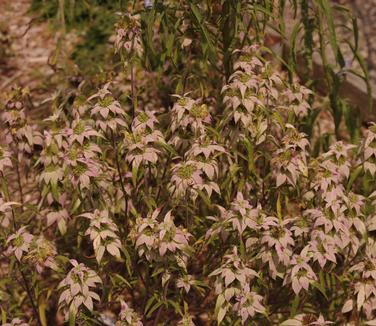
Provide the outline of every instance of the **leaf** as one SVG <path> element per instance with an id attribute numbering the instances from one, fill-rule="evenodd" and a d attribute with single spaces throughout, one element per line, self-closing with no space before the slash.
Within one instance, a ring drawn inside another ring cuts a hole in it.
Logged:
<path id="1" fill-rule="evenodd" d="M 146 313 L 149 309 L 151 305 L 152 305 L 155 300 L 156 302 L 156 297 L 154 294 L 147 302 L 145 306 L 144 312 Z"/>
<path id="2" fill-rule="evenodd" d="M 276 204 L 277 216 L 279 219 L 280 220 L 284 219 L 282 217 L 282 213 L 281 198 L 280 198 L 281 196 L 279 192 L 277 202 Z"/>
<path id="3" fill-rule="evenodd" d="M 47 326 L 46 311 L 46 304 L 45 299 L 42 295 L 39 301 L 38 310 L 39 316 L 42 326 Z"/>
<path id="4" fill-rule="evenodd" d="M 70 310 L 69 317 L 69 326 L 74 326 L 76 325 L 75 320 L 76 322 L 76 313 L 71 311 Z"/>
<path id="5" fill-rule="evenodd" d="M 280 324 L 280 326 L 301 326 L 302 324 L 302 322 L 296 319 L 289 319 L 285 321 Z"/>
<path id="6" fill-rule="evenodd" d="M 358 166 L 351 174 L 348 182 L 346 188 L 347 191 L 350 191 L 352 186 L 354 182 L 358 177 L 363 170 L 363 166 L 361 165 L 362 166 Z"/>
<path id="7" fill-rule="evenodd" d="M 129 288 L 133 287 L 131 285 L 124 277 L 119 274 L 114 274 L 112 278 L 111 276 L 111 280 L 113 281 L 113 279 L 116 279 L 123 283 Z M 113 283 L 114 285 L 114 282 L 112 282 Z"/>
<path id="8" fill-rule="evenodd" d="M 312 286 L 319 290 L 322 295 L 324 296 L 327 301 L 328 301 L 328 298 L 326 294 L 325 288 L 320 284 L 316 282 L 312 282 L 312 284 L 311 282 Z"/>
<path id="9" fill-rule="evenodd" d="M 338 47 L 336 35 L 335 25 L 330 3 L 326 0 L 317 0 L 318 3 L 325 17 L 325 22 L 327 23 L 329 31 L 329 42 L 332 48 L 334 54 L 337 59 L 339 64 L 340 64 L 341 68 L 345 66 L 345 62 L 343 56 L 339 47 Z"/>
<path id="10" fill-rule="evenodd" d="M 112 243 L 108 245 L 107 244 L 106 248 L 109 253 L 113 256 L 118 257 L 116 258 L 120 258 L 120 253 L 119 248 L 114 244 Z"/>
<path id="11" fill-rule="evenodd" d="M 203 50 L 204 49 L 206 45 L 207 46 L 209 54 L 209 58 L 211 58 L 213 63 L 215 62 L 215 50 L 212 41 L 206 28 L 203 23 L 203 21 L 204 21 L 198 8 L 195 4 L 191 3 L 190 2 L 190 7 L 193 14 L 203 35 L 206 42 L 201 42 Z"/>
<path id="12" fill-rule="evenodd" d="M 1 318 L 2 324 L 5 324 L 7 320 L 7 316 L 6 312 L 2 307 L 1 309 Z"/>
<path id="13" fill-rule="evenodd" d="M 218 312 L 219 310 L 222 306 L 225 301 L 225 298 L 223 294 L 219 294 L 221 295 L 218 295 L 216 302 L 215 308 L 215 312 Z"/>
<path id="14" fill-rule="evenodd" d="M 297 22 L 293 28 L 289 39 L 290 39 L 289 63 L 290 62 L 289 68 L 294 67 L 294 70 L 296 70 L 297 63 L 296 44 L 297 36 L 301 29 L 301 25 L 300 22 Z"/>
<path id="15" fill-rule="evenodd" d="M 74 202 L 74 203 L 71 210 L 71 214 L 74 214 L 81 204 L 81 201 L 78 197 Z"/>
<path id="16" fill-rule="evenodd" d="M 360 287 L 357 297 L 357 308 L 359 312 L 362 307 L 365 301 L 365 286 L 362 284 Z"/>
<path id="17" fill-rule="evenodd" d="M 151 308 L 150 309 L 146 316 L 148 318 L 152 315 L 154 311 L 158 309 L 163 303 L 164 302 L 160 301 L 158 302 Z"/>
<path id="18" fill-rule="evenodd" d="M 250 141 L 246 138 L 244 138 L 244 144 L 246 148 L 248 155 L 248 160 L 247 158 L 248 164 L 248 170 L 257 175 L 254 162 L 255 162 L 254 155 L 254 147 Z"/>
<path id="19" fill-rule="evenodd" d="M 228 309 L 224 308 L 220 308 L 218 313 L 217 318 L 218 326 L 221 323 L 224 318 L 226 314 L 226 310 Z"/>
<path id="20" fill-rule="evenodd" d="M 165 149 L 173 156 L 177 156 L 178 154 L 174 148 L 174 147 L 167 143 L 163 142 L 159 142 L 155 143 L 157 144 Z"/>
<path id="21" fill-rule="evenodd" d="M 342 310 L 341 311 L 342 313 L 346 313 L 352 310 L 353 308 L 353 301 L 354 300 L 350 299 L 348 300 L 347 300 L 343 306 Z"/>
<path id="22" fill-rule="evenodd" d="M 133 165 L 132 168 L 132 182 L 134 187 L 138 186 L 137 185 L 137 178 L 138 170 L 137 166 Z"/>
<path id="23" fill-rule="evenodd" d="M 297 310 L 299 306 L 300 300 L 299 295 L 296 295 L 294 299 L 291 307 L 290 316 L 294 316 L 297 312 Z"/>
<path id="24" fill-rule="evenodd" d="M 98 265 L 101 261 L 103 257 L 105 251 L 105 247 L 103 245 L 99 246 L 99 247 L 96 252 L 96 259 L 98 263 Z"/>
<path id="25" fill-rule="evenodd" d="M 87 308 L 90 312 L 91 311 L 93 310 L 93 302 L 91 297 L 90 296 L 84 301 L 84 304 Z"/>
<path id="26" fill-rule="evenodd" d="M 348 43 L 353 52 L 353 53 L 359 64 L 363 72 L 364 76 L 365 77 L 362 77 L 366 84 L 368 97 L 368 109 L 371 111 L 373 107 L 373 93 L 369 77 L 368 73 L 368 69 L 366 64 L 363 58 L 359 55 L 358 51 L 355 51 L 354 47 L 350 44 Z"/>

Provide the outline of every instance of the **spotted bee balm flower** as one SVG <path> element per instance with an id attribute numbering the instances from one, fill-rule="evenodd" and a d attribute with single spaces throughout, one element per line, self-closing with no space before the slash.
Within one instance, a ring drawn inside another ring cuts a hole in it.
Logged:
<path id="1" fill-rule="evenodd" d="M 73 266 L 64 279 L 59 283 L 58 288 L 62 291 L 59 298 L 59 307 L 63 310 L 66 320 L 67 320 L 73 316 L 76 316 L 82 305 L 92 312 L 93 308 L 93 300 L 100 301 L 100 296 L 91 289 L 95 287 L 102 282 L 98 275 L 92 270 L 87 267 L 83 264 L 72 259 L 70 262 Z"/>
<path id="2" fill-rule="evenodd" d="M 7 242 L 8 248 L 6 252 L 7 255 L 14 254 L 18 261 L 21 261 L 21 258 L 29 251 L 30 245 L 34 237 L 27 231 L 25 226 L 24 226 L 19 229 L 13 234 L 8 237 Z"/>
<path id="3" fill-rule="evenodd" d="M 109 213 L 106 209 L 102 211 L 96 210 L 92 213 L 85 213 L 80 216 L 87 217 L 90 221 L 89 227 L 85 233 L 85 235 L 89 235 L 92 242 L 97 261 L 100 263 L 106 250 L 110 254 L 115 257 L 120 258 L 120 253 L 122 246 L 119 238 L 117 234 L 118 232 L 118 228 L 114 222 L 109 218 Z"/>

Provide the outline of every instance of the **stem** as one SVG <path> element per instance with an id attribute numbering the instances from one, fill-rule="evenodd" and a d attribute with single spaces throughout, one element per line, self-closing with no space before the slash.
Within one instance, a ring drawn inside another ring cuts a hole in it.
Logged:
<path id="1" fill-rule="evenodd" d="M 19 165 L 17 161 L 16 167 L 17 177 L 17 181 L 20 194 L 20 198 L 22 206 L 22 210 L 23 210 L 24 200 L 23 194 L 21 181 L 21 177 L 19 169 Z"/>
<path id="2" fill-rule="evenodd" d="M 156 317 L 154 321 L 153 326 L 157 326 L 160 318 L 161 316 L 162 310 L 164 305 L 162 304 L 158 309 Z M 164 300 L 166 300 L 167 292 L 169 284 L 169 281 L 167 281 L 167 283 L 164 289 L 163 296 Z"/>
<path id="3" fill-rule="evenodd" d="M 118 158 L 118 148 L 115 139 L 113 131 L 111 129 L 111 134 L 113 145 L 113 146 L 115 153 L 115 162 L 116 166 L 120 181 L 121 187 L 123 193 L 125 205 L 125 216 L 127 216 L 128 208 L 127 194 L 125 188 L 124 182 L 122 177 L 119 159 Z M 127 233 L 128 231 L 128 219 L 126 219 L 125 229 Z"/>
<path id="4" fill-rule="evenodd" d="M 156 198 L 156 202 L 157 204 L 160 196 L 160 194 L 162 187 L 162 183 L 167 171 L 167 166 L 168 168 L 171 158 L 171 156 L 169 156 L 164 167 L 164 169 L 162 175 L 161 181 L 157 194 Z"/>
<path id="5" fill-rule="evenodd" d="M 137 102 L 136 95 L 135 79 L 134 72 L 134 65 L 132 56 L 131 56 L 130 60 L 131 74 L 131 87 L 132 105 L 132 119 L 134 119 L 137 105 L 136 100 Z M 133 54 L 135 39 L 134 37 L 132 40 L 131 51 L 132 54 Z"/>
<path id="6" fill-rule="evenodd" d="M 37 322 L 38 326 L 42 326 L 42 325 L 38 311 L 30 288 L 25 274 L 24 273 L 21 268 L 21 264 L 18 262 L 19 269 L 21 274 L 25 289 L 27 293 L 27 295 L 30 301 L 35 318 Z"/>
<path id="7" fill-rule="evenodd" d="M 131 63 L 131 84 L 132 102 L 133 106 L 132 115 L 133 120 L 135 116 L 136 105 L 135 92 L 135 85 L 134 74 L 134 70 L 133 63 Z"/>

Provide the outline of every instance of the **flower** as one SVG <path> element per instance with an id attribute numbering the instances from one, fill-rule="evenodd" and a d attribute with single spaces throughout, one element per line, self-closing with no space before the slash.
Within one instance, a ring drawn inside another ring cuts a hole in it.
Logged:
<path id="1" fill-rule="evenodd" d="M 331 324 L 335 324 L 333 322 L 329 321 L 325 321 L 325 320 L 322 314 L 320 314 L 320 315 L 316 321 L 314 322 L 312 322 L 308 325 L 313 325 L 322 326 Z"/>
<path id="2" fill-rule="evenodd" d="M 30 325 L 19 318 L 15 318 L 13 319 L 12 319 L 10 323 L 5 323 L 1 325 L 3 326 L 28 326 Z"/>
<path id="3" fill-rule="evenodd" d="M 166 256 L 170 257 L 172 255 L 174 256 L 179 267 L 182 263 L 185 268 L 185 261 L 189 254 L 189 246 L 188 241 L 191 236 L 191 234 L 184 229 L 175 225 L 171 211 L 167 212 L 162 222 L 158 222 L 157 218 L 161 210 L 156 209 L 147 219 L 140 219 L 137 221 L 135 233 L 135 245 L 140 257 L 145 255 L 147 260 L 152 261 L 162 259 Z M 183 259 L 182 261 L 179 257 Z"/>
<path id="4" fill-rule="evenodd" d="M 280 262 L 287 266 L 290 262 L 290 258 L 292 255 L 292 249 L 295 244 L 295 242 L 292 236 L 292 233 L 289 227 L 293 220 L 289 219 L 281 220 L 272 216 L 270 216 L 265 219 L 265 223 L 266 228 L 261 239 L 261 243 L 266 245 L 267 249 L 265 250 L 268 251 L 271 249 L 275 250 L 275 251 Z"/>
<path id="5" fill-rule="evenodd" d="M 89 187 L 92 179 L 96 178 L 100 175 L 101 171 L 101 166 L 95 161 L 91 159 L 87 159 L 83 158 L 84 159 L 77 159 L 77 164 L 71 167 L 70 174 L 70 180 L 73 186 L 79 186 L 83 189 Z"/>
<path id="6" fill-rule="evenodd" d="M 348 178 L 350 173 L 351 161 L 349 160 L 349 156 L 348 152 L 355 147 L 354 145 L 346 144 L 342 141 L 338 141 L 331 145 L 328 151 L 320 156 L 325 160 L 331 160 L 336 166 L 336 168 L 341 177 Z"/>
<path id="7" fill-rule="evenodd" d="M 273 172 L 276 178 L 276 186 L 278 187 L 282 185 L 286 182 L 295 187 L 298 179 L 301 176 L 308 177 L 307 157 L 306 148 L 310 145 L 304 133 L 300 133 L 291 125 L 287 124 L 287 133 L 282 140 L 282 148 L 276 150 L 273 158 L 271 162 L 275 170 Z"/>
<path id="8" fill-rule="evenodd" d="M 317 261 L 322 269 L 328 261 L 329 261 L 335 264 L 336 262 L 336 255 L 338 250 L 336 245 L 335 240 L 332 236 L 321 231 L 316 230 L 312 235 L 312 240 L 309 242 L 310 252 L 312 252 L 312 257 L 313 261 Z"/>
<path id="9" fill-rule="evenodd" d="M 145 133 L 145 130 L 141 129 L 137 129 L 131 133 L 127 132 L 124 133 L 124 139 L 125 145 L 124 147 L 127 151 L 126 160 L 133 164 L 131 166 L 138 168 L 140 164 L 151 163 L 155 164 L 158 160 L 161 151 L 155 147 L 159 142 L 164 143 L 164 139 L 162 133 L 156 130 L 148 134 Z"/>
<path id="10" fill-rule="evenodd" d="M 371 176 L 375 176 L 376 170 L 376 124 L 372 122 L 369 128 L 365 131 L 365 135 L 359 148 L 358 155 L 359 156 L 358 163 L 362 164 L 365 171 L 369 172 Z"/>
<path id="11" fill-rule="evenodd" d="M 285 98 L 287 102 L 285 106 L 288 111 L 294 113 L 298 118 L 302 118 L 308 115 L 308 111 L 312 108 L 308 102 L 308 98 L 313 92 L 309 89 L 297 83 L 293 83 L 291 87 L 287 89 L 282 92 L 281 97 Z"/>
<path id="12" fill-rule="evenodd" d="M 123 16 L 123 21 L 118 24 L 117 33 L 115 41 L 115 48 L 117 52 L 124 50 L 127 55 L 131 55 L 136 54 L 137 56 L 141 56 L 143 52 L 142 42 L 141 37 L 141 16 L 137 14 L 138 15 L 133 15 L 128 13 Z"/>
<path id="13" fill-rule="evenodd" d="M 258 313 L 264 314 L 266 311 L 265 307 L 262 304 L 263 297 L 255 292 L 251 291 L 252 292 L 244 291 L 245 292 L 240 294 L 236 296 L 236 302 L 233 306 L 233 309 L 238 312 L 241 317 L 243 325 L 249 318 L 254 316 Z"/>
<path id="14" fill-rule="evenodd" d="M 112 97 L 111 92 L 108 90 L 110 83 L 107 83 L 100 91 L 88 98 L 88 102 L 89 101 L 95 98 L 99 98 L 100 99 L 96 102 L 91 110 L 90 115 L 96 117 L 96 126 L 100 128 L 104 132 L 109 128 L 114 131 L 120 126 L 125 127 L 126 123 L 124 119 L 125 115 L 125 111 L 121 107 L 120 103 Z"/>
<path id="15" fill-rule="evenodd" d="M 14 254 L 19 262 L 20 261 L 21 261 L 22 256 L 26 253 L 28 253 L 30 245 L 33 239 L 33 235 L 28 232 L 27 233 L 26 226 L 23 226 L 14 233 L 7 238 L 7 242 L 8 247 L 7 252 L 6 250 L 7 255 Z"/>
<path id="16" fill-rule="evenodd" d="M 99 264 L 105 251 L 106 251 L 115 257 L 120 258 L 120 251 L 122 247 L 120 240 L 117 234 L 118 229 L 115 223 L 109 218 L 109 214 L 107 210 L 101 211 L 97 209 L 92 213 L 86 213 L 79 215 L 90 219 L 90 225 L 86 231 L 84 235 L 89 235 L 92 242 L 97 261 Z"/>
<path id="17" fill-rule="evenodd" d="M 309 251 L 309 246 L 305 246 L 299 255 L 294 255 L 290 261 L 291 269 L 290 273 L 285 277 L 284 284 L 291 280 L 293 291 L 298 295 L 302 288 L 307 291 L 310 284 L 311 284 L 317 280 L 317 277 L 309 264 L 311 259 Z"/>
<path id="18" fill-rule="evenodd" d="M 64 169 L 55 164 L 51 164 L 47 166 L 46 166 L 42 173 L 40 174 L 39 179 L 41 183 L 42 181 L 46 184 L 56 185 L 57 183 L 63 179 L 64 175 Z"/>
<path id="19" fill-rule="evenodd" d="M 122 300 L 120 301 L 121 305 L 121 310 L 119 315 L 119 319 L 116 323 L 116 326 L 143 326 L 143 324 L 140 317 L 133 309 L 129 307 L 127 303 Z"/>
<path id="20" fill-rule="evenodd" d="M 93 137 L 98 137 L 103 138 L 103 136 L 91 127 L 89 123 L 86 121 L 79 118 L 77 118 L 71 122 L 71 127 L 64 130 L 64 134 L 67 138 L 70 146 L 74 144 L 74 142 L 78 142 L 82 146 L 85 140 L 89 140 Z"/>
<path id="21" fill-rule="evenodd" d="M 222 263 L 220 267 L 212 272 L 209 276 L 210 277 L 216 276 L 215 285 L 215 291 L 218 296 L 216 305 L 217 315 L 217 322 L 220 324 L 230 307 L 242 318 L 243 324 L 249 317 L 253 317 L 257 313 L 264 313 L 265 309 L 262 305 L 262 296 L 252 290 L 250 285 L 252 280 L 260 275 L 256 271 L 251 268 L 239 257 L 237 247 L 233 247 L 232 253 L 225 255 Z"/>
<path id="22" fill-rule="evenodd" d="M 198 187 L 204 183 L 202 177 L 202 171 L 200 170 L 196 161 L 189 160 L 187 161 L 175 164 L 172 168 L 172 173 L 170 191 L 177 196 L 184 196 L 187 192 L 191 190 L 198 189 Z"/>
<path id="23" fill-rule="evenodd" d="M 195 322 L 194 324 L 192 316 L 186 313 L 187 314 L 184 314 L 183 318 L 178 322 L 177 326 L 195 326 Z"/>
<path id="24" fill-rule="evenodd" d="M 205 132 L 205 124 L 210 123 L 211 117 L 208 106 L 205 104 L 200 104 L 199 100 L 194 100 L 186 96 L 173 95 L 179 99 L 174 105 L 171 111 L 172 122 L 171 123 L 171 130 L 174 131 L 178 129 L 187 130 L 189 126 L 193 132 Z"/>
<path id="25" fill-rule="evenodd" d="M 83 305 L 92 312 L 93 308 L 93 300 L 100 301 L 100 297 L 90 289 L 97 286 L 95 285 L 102 282 L 98 275 L 92 270 L 87 267 L 83 264 L 72 259 L 70 262 L 73 266 L 64 279 L 59 284 L 57 288 L 63 291 L 60 295 L 58 304 L 60 309 L 63 309 L 66 320 L 67 320 L 72 316 L 76 316 L 80 307 Z"/>
<path id="26" fill-rule="evenodd" d="M 54 244 L 47 240 L 42 236 L 34 237 L 33 241 L 31 241 L 29 250 L 25 258 L 26 262 L 27 261 L 35 267 L 38 273 L 42 273 L 45 267 L 53 269 L 57 268 L 56 262 L 55 262 L 54 258 L 57 254 L 56 248 Z"/>
<path id="27" fill-rule="evenodd" d="M 231 204 L 231 212 L 229 221 L 232 223 L 233 229 L 236 229 L 241 235 L 247 227 L 251 230 L 255 230 L 260 229 L 259 223 L 262 219 L 260 219 L 261 211 L 261 207 L 260 205 L 256 208 L 251 205 L 249 201 L 245 200 L 242 193 L 238 191 L 236 198 Z"/>
<path id="28" fill-rule="evenodd" d="M 149 131 L 153 131 L 155 127 L 154 128 L 155 124 L 158 124 L 158 120 L 153 112 L 149 111 L 140 111 L 134 119 L 132 123 L 132 130 L 136 131 L 140 129 L 142 130 L 149 129 Z"/>
<path id="29" fill-rule="evenodd" d="M 192 275 L 183 275 L 183 277 L 179 278 L 176 283 L 177 288 L 182 288 L 184 289 L 186 293 L 188 293 L 191 287 L 194 283 L 194 279 Z"/>

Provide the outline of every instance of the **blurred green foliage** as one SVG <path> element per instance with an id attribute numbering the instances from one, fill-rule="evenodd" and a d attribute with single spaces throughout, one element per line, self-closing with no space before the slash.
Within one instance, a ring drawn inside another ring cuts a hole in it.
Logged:
<path id="1" fill-rule="evenodd" d="M 108 46 L 107 44 L 109 36 L 114 33 L 114 25 L 117 21 L 117 17 L 114 13 L 123 9 L 125 1 L 99 0 L 57 0 L 53 1 L 49 0 L 33 0 L 30 11 L 38 16 L 40 20 L 48 20 L 56 31 L 61 30 L 68 32 L 75 30 L 81 38 L 70 57 L 77 65 L 82 74 L 92 76 L 102 71 L 109 56 Z"/>

